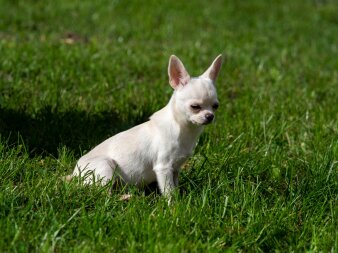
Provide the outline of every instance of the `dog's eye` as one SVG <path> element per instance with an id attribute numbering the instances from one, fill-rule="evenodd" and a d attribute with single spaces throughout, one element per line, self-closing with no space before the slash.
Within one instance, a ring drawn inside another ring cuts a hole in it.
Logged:
<path id="1" fill-rule="evenodd" d="M 193 110 L 200 110 L 201 108 L 201 106 L 199 105 L 194 104 L 190 106 Z"/>
<path id="2" fill-rule="evenodd" d="M 212 109 L 216 109 L 214 110 L 218 109 L 219 105 L 220 104 L 216 103 L 212 106 L 214 108 Z"/>

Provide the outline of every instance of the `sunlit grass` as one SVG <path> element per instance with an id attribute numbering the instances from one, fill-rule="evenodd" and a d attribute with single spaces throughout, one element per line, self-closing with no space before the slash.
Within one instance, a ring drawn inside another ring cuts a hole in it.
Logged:
<path id="1" fill-rule="evenodd" d="M 338 19 L 338 5 L 333 1 L 253 1 L 194 1 L 190 2 L 152 1 L 25 1 L 2 1 L 0 14 L 0 252 L 222 252 L 226 251 L 263 252 L 336 252 L 338 248 L 337 218 L 338 174 L 338 63 L 337 59 Z M 220 105 L 215 124 L 206 128 L 192 157 L 185 166 L 180 178 L 180 187 L 171 206 L 155 191 L 143 191 L 129 187 L 134 196 L 129 202 L 118 201 L 122 191 L 110 191 L 109 187 L 81 186 L 77 182 L 65 183 L 60 179 L 71 171 L 78 158 L 107 137 L 146 120 L 154 112 L 166 104 L 172 91 L 167 81 L 167 62 L 171 54 L 179 55 L 192 76 L 200 74 L 220 52 L 226 59 L 217 84 Z"/>

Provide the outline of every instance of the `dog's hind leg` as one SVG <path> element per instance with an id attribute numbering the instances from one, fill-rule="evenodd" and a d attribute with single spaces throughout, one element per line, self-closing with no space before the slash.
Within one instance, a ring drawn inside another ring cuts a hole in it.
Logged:
<path id="1" fill-rule="evenodd" d="M 107 184 L 111 180 L 113 179 L 114 174 L 117 164 L 112 158 L 105 156 L 97 156 L 87 159 L 81 159 L 79 160 L 73 173 L 73 176 L 79 176 L 83 178 L 85 184 L 91 184 L 94 182 L 99 182 L 103 185 Z"/>

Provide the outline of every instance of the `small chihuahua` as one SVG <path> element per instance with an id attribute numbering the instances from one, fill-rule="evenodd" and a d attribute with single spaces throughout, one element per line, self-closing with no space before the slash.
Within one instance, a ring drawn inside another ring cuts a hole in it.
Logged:
<path id="1" fill-rule="evenodd" d="M 178 184 L 178 178 L 181 165 L 190 157 L 204 126 L 212 122 L 219 104 L 215 87 L 215 82 L 222 64 L 222 55 L 218 56 L 207 70 L 199 77 L 191 78 L 180 59 L 173 54 L 169 60 L 168 72 L 169 76 L 169 82 L 174 92 L 168 104 L 163 108 L 152 115 L 149 121 L 117 134 L 103 142 L 79 159 L 72 175 L 67 176 L 68 181 L 74 176 L 83 176 L 85 183 L 90 184 L 98 179 L 104 185 L 118 175 L 124 183 L 133 184 L 137 186 L 146 185 L 156 181 L 162 194 L 168 196 Z M 84 177 L 88 172 L 92 173 L 93 177 Z"/>

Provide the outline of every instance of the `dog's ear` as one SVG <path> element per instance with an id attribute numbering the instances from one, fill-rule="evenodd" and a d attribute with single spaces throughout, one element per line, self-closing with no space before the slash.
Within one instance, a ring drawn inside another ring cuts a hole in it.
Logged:
<path id="1" fill-rule="evenodd" d="M 216 81 L 217 77 L 222 65 L 222 55 L 218 55 L 211 65 L 211 66 L 200 76 L 204 78 L 208 78 L 210 79 L 214 82 Z"/>
<path id="2" fill-rule="evenodd" d="M 189 81 L 190 80 L 190 76 L 186 70 L 183 64 L 177 56 L 173 55 L 172 54 L 169 60 L 168 72 L 169 78 L 169 82 L 171 86 L 173 89 L 177 89 L 178 86 L 182 85 L 182 86 L 186 85 Z"/>

